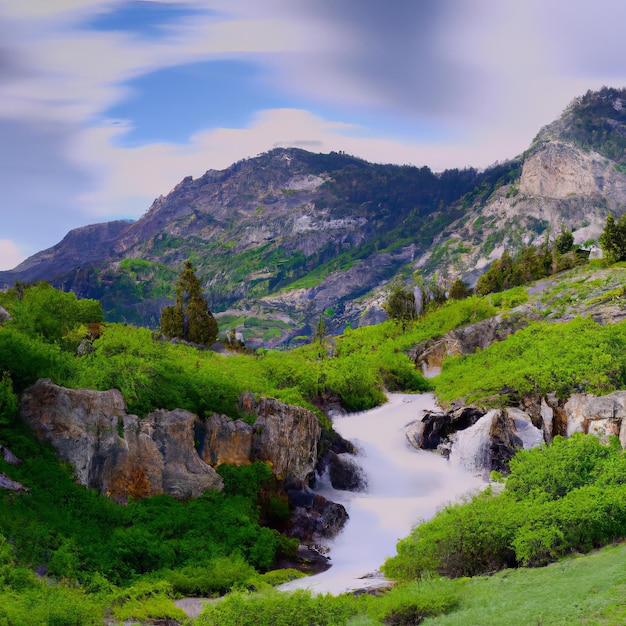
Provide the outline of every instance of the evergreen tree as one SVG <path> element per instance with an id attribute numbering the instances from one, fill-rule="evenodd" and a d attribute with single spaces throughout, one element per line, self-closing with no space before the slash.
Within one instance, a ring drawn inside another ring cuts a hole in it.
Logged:
<path id="1" fill-rule="evenodd" d="M 556 251 L 560 254 L 565 254 L 571 250 L 573 246 L 574 242 L 574 238 L 572 232 L 565 229 L 565 228 L 562 224 L 561 229 L 561 233 L 556 237 L 555 241 L 555 245 Z"/>
<path id="2" fill-rule="evenodd" d="M 187 260 L 177 282 L 176 291 L 176 305 L 163 309 L 160 320 L 161 330 L 166 337 L 175 337 L 202 345 L 210 345 L 216 341 L 218 332 L 217 322 L 209 309 L 207 301 L 202 295 L 200 281 L 196 276 L 192 263 Z"/>
<path id="3" fill-rule="evenodd" d="M 470 287 L 460 278 L 456 278 L 450 286 L 448 297 L 451 299 L 458 300 L 464 299 L 468 297 L 473 293 Z"/>
<path id="4" fill-rule="evenodd" d="M 599 239 L 600 245 L 603 251 L 604 258 L 610 264 L 626 260 L 626 214 L 623 215 L 616 221 L 613 215 L 608 214 L 604 230 Z"/>
<path id="5" fill-rule="evenodd" d="M 405 289 L 401 282 L 397 282 L 392 286 L 392 290 L 383 307 L 386 311 L 389 318 L 401 323 L 404 328 L 406 323 L 417 318 L 417 313 L 415 296 L 412 290 Z"/>

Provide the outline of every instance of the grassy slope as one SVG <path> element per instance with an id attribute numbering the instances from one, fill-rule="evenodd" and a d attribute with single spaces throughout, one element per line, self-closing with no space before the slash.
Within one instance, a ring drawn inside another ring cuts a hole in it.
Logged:
<path id="1" fill-rule="evenodd" d="M 466 626 L 484 624 L 491 626 L 517 626 L 569 624 L 604 625 L 618 626 L 626 623 L 626 543 L 615 547 L 608 547 L 588 556 L 577 558 L 568 558 L 543 568 L 531 569 L 506 570 L 489 577 L 477 577 L 467 580 L 461 593 L 459 607 L 450 614 L 424 620 L 424 626 Z"/>

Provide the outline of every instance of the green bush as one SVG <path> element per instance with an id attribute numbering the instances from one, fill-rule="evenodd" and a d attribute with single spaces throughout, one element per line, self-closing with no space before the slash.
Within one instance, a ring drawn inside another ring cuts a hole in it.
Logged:
<path id="1" fill-rule="evenodd" d="M 544 565 L 573 552 L 586 552 L 626 536 L 626 481 L 621 471 L 626 465 L 625 455 L 615 437 L 609 446 L 602 446 L 594 436 L 578 434 L 568 439 L 556 438 L 552 445 L 519 452 L 510 462 L 511 473 L 506 480 L 506 488 L 501 495 L 493 496 L 489 489 L 465 503 L 447 506 L 431 520 L 417 526 L 408 537 L 398 543 L 396 556 L 387 560 L 383 568 L 386 575 L 394 579 L 411 580 L 435 573 L 452 577 L 485 574 L 518 564 L 532 566 Z"/>

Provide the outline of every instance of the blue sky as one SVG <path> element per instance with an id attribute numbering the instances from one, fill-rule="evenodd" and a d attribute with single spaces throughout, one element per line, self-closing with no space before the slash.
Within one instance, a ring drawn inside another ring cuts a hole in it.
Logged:
<path id="1" fill-rule="evenodd" d="M 112 219 L 141 217 L 156 197 L 166 193 L 187 175 L 196 176 L 279 146 L 298 146 L 321 152 L 340 149 L 375 162 L 427 165 L 436 170 L 471 165 L 479 168 L 515 156 L 527 148 L 540 127 L 554 120 L 574 97 L 603 85 L 626 87 L 622 29 L 626 19 L 626 2 L 613 0 L 303 0 L 0 0 L 0 183 L 3 205 L 0 227 L 0 269 L 10 269 L 31 254 L 58 243 L 71 228 Z"/>

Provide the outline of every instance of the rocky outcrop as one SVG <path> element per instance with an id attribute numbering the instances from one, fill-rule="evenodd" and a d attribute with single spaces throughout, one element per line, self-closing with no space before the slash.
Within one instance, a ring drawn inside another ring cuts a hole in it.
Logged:
<path id="1" fill-rule="evenodd" d="M 311 489 L 305 487 L 301 489 L 288 491 L 289 503 L 293 511 L 288 532 L 290 536 L 297 537 L 306 543 L 314 543 L 318 541 L 335 537 L 345 524 L 349 517 L 343 505 L 332 502 L 319 494 L 314 493 Z"/>
<path id="2" fill-rule="evenodd" d="M 10 314 L 1 305 L 0 308 L 0 324 L 4 324 L 3 323 L 11 318 Z"/>
<path id="3" fill-rule="evenodd" d="M 184 410 L 156 411 L 140 420 L 136 415 L 127 415 L 124 401 L 119 391 L 72 390 L 58 386 L 43 378 L 22 394 L 20 409 L 21 418 L 29 424 L 38 439 L 52 444 L 60 458 L 73 465 L 78 483 L 110 495 L 118 501 L 125 501 L 129 496 L 140 497 L 161 493 L 168 493 L 179 498 L 200 496 L 206 490 L 222 488 L 222 480 L 214 469 L 201 460 L 194 447 L 194 427 L 197 417 Z"/>
<path id="4" fill-rule="evenodd" d="M 16 492 L 17 493 L 23 492 L 27 492 L 30 490 L 20 483 L 11 479 L 3 473 L 0 473 L 0 489 L 4 489 Z"/>
<path id="5" fill-rule="evenodd" d="M 318 455 L 318 446 L 321 435 L 321 428 L 317 417 L 313 412 L 303 408 L 286 404 L 275 399 L 257 398 L 251 392 L 240 396 L 239 406 L 240 410 L 256 417 L 252 427 L 253 434 L 251 445 L 250 459 L 254 461 L 265 461 L 271 463 L 275 475 L 281 479 L 304 483 L 308 483 L 313 477 Z"/>
<path id="6" fill-rule="evenodd" d="M 352 454 L 346 453 L 342 454 L 338 454 L 331 452 L 329 456 L 328 470 L 331 483 L 334 489 L 349 491 L 367 491 L 367 478 L 354 458 Z"/>
<path id="7" fill-rule="evenodd" d="M 580 432 L 593 435 L 599 438 L 602 443 L 608 443 L 608 437 L 612 435 L 619 437 L 622 447 L 626 447 L 626 391 L 618 391 L 601 397 L 588 394 L 573 394 L 564 405 L 564 410 L 567 417 L 567 436 Z"/>
<path id="8" fill-rule="evenodd" d="M 208 464 L 215 467 L 223 463 L 240 466 L 249 464 L 251 459 L 253 428 L 241 419 L 233 420 L 227 416 L 214 414 L 206 420 L 204 424 L 197 424 L 196 435 L 199 442 L 199 453 L 202 459 Z"/>
<path id="9" fill-rule="evenodd" d="M 199 441 L 199 454 L 206 463 L 215 466 L 225 463 L 236 465 L 244 465 L 256 461 L 268 462 L 272 467 L 273 473 L 280 479 L 297 483 L 308 483 L 313 475 L 317 460 L 321 429 L 316 415 L 307 409 L 286 404 L 276 400 L 264 398 L 255 399 L 254 394 L 246 393 L 241 396 L 239 406 L 242 411 L 249 413 L 254 421 L 252 425 L 240 419 L 232 420 L 226 415 L 213 415 L 203 424 L 197 424 L 196 436 Z"/>
<path id="10" fill-rule="evenodd" d="M 519 449 L 527 449 L 540 445 L 543 440 L 542 432 L 533 424 L 529 415 L 519 409 L 494 409 L 486 411 L 472 407 L 463 407 L 444 413 L 427 412 L 421 421 L 411 424 L 407 430 L 407 436 L 411 444 L 418 448 L 436 450 L 449 457 L 453 462 L 478 475 L 487 474 L 493 470 L 508 474 L 508 464 L 510 460 Z"/>
<path id="11" fill-rule="evenodd" d="M 296 485 L 308 484 L 313 476 L 317 459 L 321 428 L 315 414 L 308 410 L 265 398 L 255 399 L 254 394 L 242 394 L 239 408 L 254 417 L 252 426 L 242 420 L 232 420 L 226 416 L 214 415 L 204 423 L 195 415 L 182 409 L 154 411 L 143 418 L 127 414 L 123 396 L 117 391 L 71 390 L 55 385 L 48 380 L 41 380 L 22 395 L 20 409 L 21 416 L 31 427 L 39 440 L 51 442 L 61 459 L 73 465 L 78 483 L 111 495 L 117 500 L 165 492 L 179 498 L 195 497 L 210 489 L 222 489 L 222 480 L 213 468 L 223 463 L 239 465 L 260 461 L 270 463 L 277 478 Z"/>
<path id="12" fill-rule="evenodd" d="M 609 159 L 593 151 L 585 151 L 571 144 L 556 140 L 552 140 L 538 145 L 525 161 L 522 170 L 519 186 L 519 193 L 532 196 L 555 199 L 566 199 L 576 196 L 600 200 L 606 199 L 613 202 L 609 209 L 613 211 L 618 209 L 618 200 L 626 198 L 626 176 L 618 171 Z"/>
<path id="13" fill-rule="evenodd" d="M 508 474 L 508 465 L 510 460 L 516 452 L 524 447 L 522 439 L 518 436 L 514 421 L 505 410 L 497 409 L 492 409 L 480 418 L 473 426 L 455 433 L 451 438 L 450 460 L 454 463 L 477 475 L 487 475 L 493 470 Z"/>
<path id="14" fill-rule="evenodd" d="M 0 473 L 0 489 L 5 489 L 13 491 L 17 493 L 30 491 L 29 489 L 20 483 L 11 479 L 3 473 Z M 19 458 L 14 455 L 11 450 L 0 444 L 0 453 L 5 462 L 12 465 L 19 465 L 23 462 Z"/>
<path id="15" fill-rule="evenodd" d="M 421 421 L 415 422 L 407 432 L 411 444 L 418 448 L 429 450 L 436 450 L 441 444 L 446 442 L 457 431 L 466 429 L 472 426 L 487 412 L 473 407 L 462 407 L 448 412 L 426 412 Z"/>
<path id="16" fill-rule="evenodd" d="M 409 356 L 419 368 L 427 370 L 441 367 L 446 356 L 472 354 L 478 349 L 484 350 L 496 341 L 501 341 L 516 331 L 527 326 L 530 321 L 540 319 L 540 315 L 528 306 L 520 306 L 502 314 L 456 329 L 437 339 L 421 342 L 409 350 Z"/>

